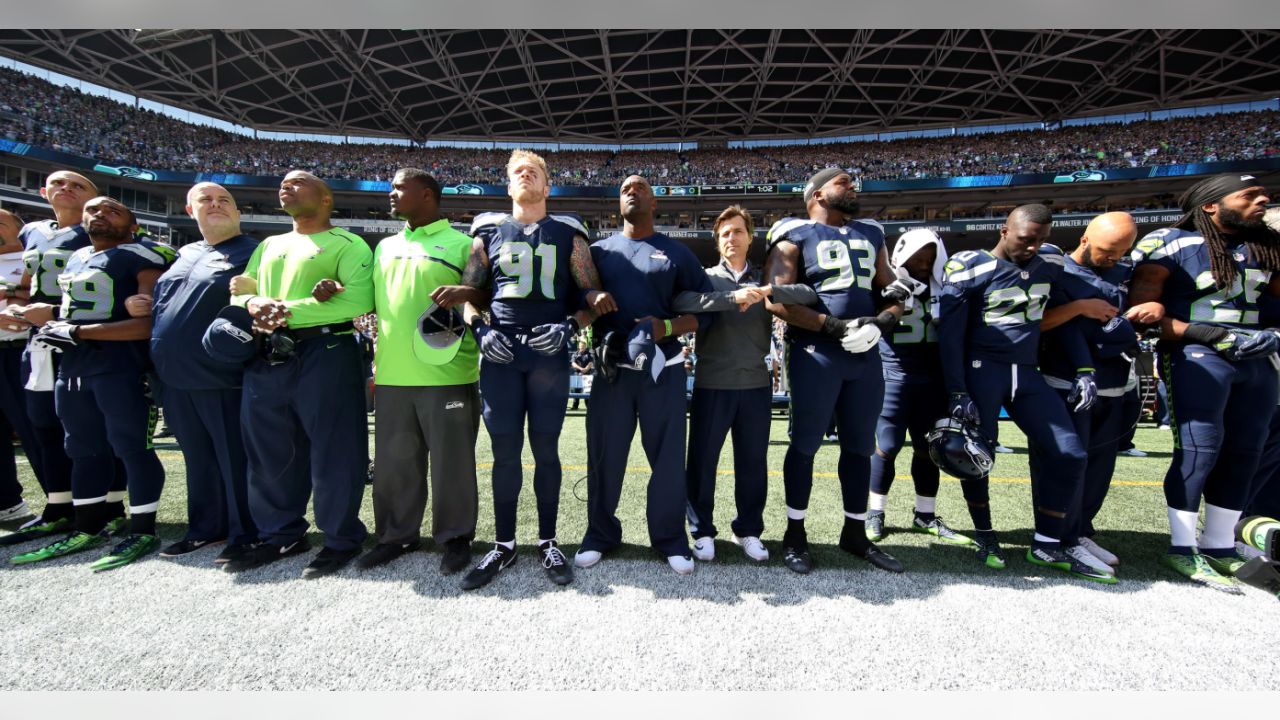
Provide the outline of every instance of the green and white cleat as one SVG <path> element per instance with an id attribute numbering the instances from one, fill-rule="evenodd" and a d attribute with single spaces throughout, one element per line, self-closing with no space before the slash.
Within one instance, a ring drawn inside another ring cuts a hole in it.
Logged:
<path id="1" fill-rule="evenodd" d="M 1239 595 L 1243 593 L 1234 578 L 1220 574 L 1208 561 L 1206 556 L 1196 553 L 1189 555 L 1174 553 L 1167 553 L 1163 563 L 1189 579 L 1212 589 L 1230 594 Z"/>
<path id="2" fill-rule="evenodd" d="M 1236 575 L 1237 571 L 1244 566 L 1246 560 L 1234 552 L 1232 554 L 1224 557 L 1217 557 L 1209 554 L 1201 553 L 1201 555 L 1208 564 L 1219 574 L 1225 577 L 1232 578 Z"/>
<path id="3" fill-rule="evenodd" d="M 973 545 L 980 560 L 987 566 L 994 569 L 1004 569 L 1006 565 L 1005 557 L 997 539 L 996 532 L 992 531 L 977 531 Z"/>
<path id="4" fill-rule="evenodd" d="M 0 537 L 0 546 L 7 546 L 19 544 L 60 534 L 73 533 L 72 521 L 69 517 L 47 522 L 46 523 L 39 518 L 25 524 L 14 533 Z"/>
<path id="5" fill-rule="evenodd" d="M 865 533 L 868 540 L 872 542 L 877 542 L 881 540 L 884 534 L 885 515 L 884 511 L 869 510 L 865 522 Z"/>
<path id="6" fill-rule="evenodd" d="M 1094 568 L 1074 557 L 1064 549 L 1060 547 L 1049 548 L 1033 546 L 1027 550 L 1026 559 L 1033 565 L 1059 570 L 1075 577 L 1103 584 L 1117 584 L 1117 579 L 1109 572 Z"/>
<path id="7" fill-rule="evenodd" d="M 61 557 L 93 548 L 107 543 L 109 538 L 104 534 L 90 534 L 82 532 L 76 532 L 68 537 L 36 550 L 14 556 L 10 562 L 17 565 L 34 563 Z"/>
<path id="8" fill-rule="evenodd" d="M 113 519 L 107 524 L 102 532 L 107 535 L 116 536 L 121 535 L 127 528 L 128 520 L 122 516 Z"/>
<path id="9" fill-rule="evenodd" d="M 159 539 L 156 535 L 131 534 L 113 548 L 110 553 L 90 565 L 90 569 L 96 572 L 114 569 L 128 564 L 157 549 L 160 543 Z"/>
<path id="10" fill-rule="evenodd" d="M 916 514 L 910 527 L 911 531 L 936 536 L 941 542 L 960 546 L 971 545 L 974 541 L 967 536 L 955 531 L 945 524 L 940 516 L 935 515 L 932 520 L 926 521 Z"/>

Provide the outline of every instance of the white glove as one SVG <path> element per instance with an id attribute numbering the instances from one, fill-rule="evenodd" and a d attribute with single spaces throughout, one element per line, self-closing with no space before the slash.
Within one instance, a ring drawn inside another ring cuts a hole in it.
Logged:
<path id="1" fill-rule="evenodd" d="M 870 350 L 876 347 L 881 337 L 881 331 L 872 321 L 859 325 L 850 323 L 841 341 L 842 347 L 850 353 L 859 354 Z"/>
<path id="2" fill-rule="evenodd" d="M 915 303 L 915 298 L 927 290 L 929 286 L 911 277 L 905 267 L 899 267 L 894 270 L 896 279 L 882 290 L 882 295 L 903 303 L 904 312 L 912 309 Z"/>

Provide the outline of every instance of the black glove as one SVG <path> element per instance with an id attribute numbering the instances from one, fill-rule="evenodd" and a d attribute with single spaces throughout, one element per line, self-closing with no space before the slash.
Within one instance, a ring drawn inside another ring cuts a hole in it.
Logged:
<path id="1" fill-rule="evenodd" d="M 532 328 L 533 337 L 528 341 L 529 347 L 538 353 L 551 356 L 557 354 L 565 348 L 570 337 L 579 330 L 578 324 L 574 318 L 569 318 L 562 322 L 538 325 Z"/>
<path id="2" fill-rule="evenodd" d="M 30 342 L 32 347 L 60 352 L 76 347 L 78 343 L 78 326 L 66 321 L 51 321 L 42 327 L 32 338 Z"/>
<path id="3" fill-rule="evenodd" d="M 956 419 L 976 425 L 980 424 L 980 418 L 976 404 L 970 397 L 967 392 L 954 392 L 950 394 L 949 409 L 949 415 Z"/>
<path id="4" fill-rule="evenodd" d="M 483 323 L 476 323 L 472 329 L 478 343 L 481 353 L 486 360 L 499 364 L 510 364 L 514 359 L 512 341 L 504 334 Z"/>
<path id="5" fill-rule="evenodd" d="M 1280 336 L 1269 330 L 1256 331 L 1243 329 L 1233 329 L 1200 323 L 1191 323 L 1183 330 L 1183 339 L 1207 345 L 1232 362 L 1266 356 L 1280 350 Z"/>
<path id="6" fill-rule="evenodd" d="M 842 340 L 847 332 L 848 326 L 848 321 L 835 317 L 834 315 L 828 314 L 821 327 L 821 332 L 838 340 Z"/>

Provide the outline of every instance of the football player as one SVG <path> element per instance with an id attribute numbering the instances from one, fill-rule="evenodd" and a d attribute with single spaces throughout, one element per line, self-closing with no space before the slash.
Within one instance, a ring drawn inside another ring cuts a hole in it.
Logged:
<path id="1" fill-rule="evenodd" d="M 2 366 L 0 388 L 0 437 L 8 437 L 16 433 L 38 479 L 43 476 L 39 463 L 38 448 L 28 416 L 20 369 L 22 356 L 27 342 L 28 333 L 25 324 L 0 320 L 0 362 Z M 9 292 L 16 289 L 24 271 L 22 260 L 23 248 L 18 236 L 23 222 L 10 210 L 0 210 L 0 308 L 10 303 Z M 0 442 L 0 521 L 11 521 L 28 517 L 32 513 L 23 497 L 23 488 L 19 482 L 13 443 Z"/>
<path id="2" fill-rule="evenodd" d="M 1023 205 L 1011 212 L 1000 231 L 1000 238 L 993 251 L 963 251 L 946 262 L 940 302 L 939 342 L 951 416 L 979 426 L 988 439 L 998 442 L 998 417 L 1002 405 L 1045 460 L 1031 478 L 1036 530 L 1027 558 L 1030 562 L 1101 583 L 1115 583 L 1115 577 L 1080 562 L 1064 551 L 1065 515 L 1083 480 L 1085 456 L 1068 410 L 1037 370 L 1041 320 L 1051 293 L 1078 282 L 1065 277 L 1060 257 L 1039 257 L 1038 249 L 1049 237 L 1053 215 L 1044 205 Z M 1004 568 L 1005 559 L 991 521 L 988 479 L 984 477 L 961 484 L 976 531 L 977 556 L 991 568 Z M 1075 411 L 1087 409 L 1097 397 L 1090 354 L 1077 327 L 1062 328 L 1074 370 L 1069 401 Z"/>
<path id="3" fill-rule="evenodd" d="M 1085 289 L 1089 294 L 1066 302 L 1048 304 L 1041 326 L 1043 342 L 1040 358 L 1041 371 L 1047 383 L 1065 400 L 1074 389 L 1068 351 L 1063 347 L 1063 324 L 1075 323 L 1086 339 L 1092 358 L 1098 398 L 1093 407 L 1071 414 L 1077 434 L 1088 456 L 1084 478 L 1079 495 L 1073 498 L 1062 540 L 1068 554 L 1102 572 L 1113 572 L 1120 559 L 1093 541 L 1093 521 L 1105 500 L 1115 466 L 1116 450 L 1130 416 L 1122 411 L 1133 365 L 1129 356 L 1137 350 L 1137 336 L 1131 323 L 1120 314 L 1127 308 L 1127 288 L 1132 266 L 1128 256 L 1138 230 L 1129 213 L 1112 212 L 1097 216 L 1090 222 L 1076 249 L 1067 256 L 1054 246 L 1046 244 L 1039 250 L 1042 258 L 1051 253 L 1063 258 L 1065 272 L 1083 281 L 1072 289 Z M 1029 449 L 1034 474 L 1041 457 L 1037 447 Z"/>
<path id="4" fill-rule="evenodd" d="M 29 329 L 51 321 L 63 295 L 57 280 L 72 253 L 90 244 L 89 236 L 82 224 L 85 203 L 97 195 L 97 187 L 91 180 L 74 171 L 60 170 L 50 173 L 39 193 L 49 202 L 56 219 L 26 223 L 20 232 L 23 254 L 24 273 L 0 318 L 9 329 Z M 64 447 L 65 431 L 55 409 L 54 387 L 60 356 L 48 350 L 28 346 L 23 353 L 21 372 L 27 410 L 36 451 L 30 458 L 33 469 L 46 495 L 46 505 L 40 515 L 21 527 L 18 532 L 0 539 L 0 543 L 12 544 L 72 531 L 71 461 Z M 123 518 L 124 478 L 121 472 L 113 481 L 107 500 L 113 518 Z"/>
<path id="5" fill-rule="evenodd" d="M 151 442 L 157 416 L 146 378 L 151 317 L 132 317 L 124 304 L 131 295 L 151 293 L 158 278 L 174 256 L 172 248 L 135 240 L 136 218 L 131 210 L 113 198 L 96 197 L 85 204 L 83 224 L 93 244 L 72 253 L 58 279 L 63 293 L 59 319 L 44 324 L 30 342 L 35 347 L 62 353 L 55 393 L 58 416 L 66 429 L 65 446 L 72 461 L 72 487 L 75 533 L 44 548 L 12 557 L 13 564 L 33 563 L 86 550 L 108 542 L 107 524 L 113 519 L 106 498 L 115 473 L 104 473 L 102 468 L 113 467 L 113 453 L 126 468 L 130 503 L 129 534 L 106 555 L 89 566 L 95 571 L 112 569 L 132 562 L 159 547 L 154 521 L 165 474 Z"/>
<path id="6" fill-rule="evenodd" d="M 523 479 L 521 459 L 526 421 L 535 466 L 533 478 L 539 522 L 538 546 L 544 568 L 555 585 L 572 582 L 572 569 L 559 547 L 556 531 L 562 474 L 558 444 L 567 406 L 569 387 L 569 339 L 594 318 L 593 312 L 580 308 L 583 300 L 602 311 L 614 310 L 611 298 L 599 290 L 601 284 L 588 247 L 588 232 L 577 216 L 548 214 L 546 204 L 551 191 L 545 160 L 532 152 L 515 150 L 507 163 L 508 192 L 513 202 L 512 213 L 481 213 L 470 228 L 474 241 L 463 279 L 464 286 L 484 290 L 492 322 L 487 325 L 473 303 L 466 313 L 482 353 L 480 381 L 483 420 L 490 435 L 494 460 L 492 475 L 496 532 L 495 546 L 460 583 L 465 591 L 485 586 L 515 560 L 517 505 Z M 454 288 L 443 288 L 432 295 L 442 305 L 452 304 Z"/>
<path id="7" fill-rule="evenodd" d="M 871 460 L 869 508 L 866 521 L 867 538 L 875 543 L 884 536 L 886 499 L 895 475 L 895 460 L 909 432 L 913 448 L 911 474 L 916 490 L 915 510 L 910 530 L 930 534 L 949 544 L 968 545 L 972 540 L 947 526 L 935 510 L 940 478 L 939 468 L 929 458 L 926 436 L 938 419 L 947 414 L 946 391 L 943 384 L 936 326 L 937 300 L 948 255 L 941 239 L 931 230 L 921 228 L 905 232 L 898 239 L 890 256 L 890 266 L 896 275 L 904 273 L 926 288 L 903 314 L 899 327 L 882 337 L 879 344 L 885 386 L 883 403 L 876 429 L 876 451 Z"/>
<path id="8" fill-rule="evenodd" d="M 1168 393 L 1175 442 L 1172 461 L 1164 483 L 1172 541 L 1164 561 L 1177 572 L 1208 587 L 1231 593 L 1241 592 L 1232 575 L 1244 562 L 1235 549 L 1234 528 L 1246 504 L 1277 397 L 1277 375 L 1274 363 L 1280 335 L 1261 328 L 1258 303 L 1262 294 L 1280 295 L 1280 234 L 1263 223 L 1269 193 L 1254 176 L 1236 173 L 1213 176 L 1191 186 L 1178 200 L 1184 215 L 1172 227 L 1149 233 L 1134 248 L 1130 319 L 1159 326 L 1161 338 L 1157 350 Z M 1197 540 L 1196 527 L 1202 495 L 1205 506 L 1204 528 Z"/>
<path id="9" fill-rule="evenodd" d="M 897 324 L 906 301 L 923 290 L 895 277 L 888 263 L 882 226 L 871 220 L 858 220 L 857 184 L 848 172 L 828 167 L 811 177 L 803 190 L 808 218 L 787 218 L 776 222 L 767 235 L 769 247 L 765 276 L 773 286 L 801 282 L 812 286 L 819 296 L 816 306 L 786 305 L 769 300 L 768 309 L 788 323 L 788 376 L 791 382 L 793 428 L 783 470 L 788 522 L 783 541 L 784 564 L 796 573 L 809 573 L 812 564 L 804 522 L 812 487 L 814 458 L 834 414 L 840 445 L 839 473 L 845 519 L 839 547 L 880 568 L 902 573 L 902 563 L 867 540 L 865 523 L 876 422 L 882 403 L 884 388 L 880 357 L 874 350 L 881 336 Z"/>

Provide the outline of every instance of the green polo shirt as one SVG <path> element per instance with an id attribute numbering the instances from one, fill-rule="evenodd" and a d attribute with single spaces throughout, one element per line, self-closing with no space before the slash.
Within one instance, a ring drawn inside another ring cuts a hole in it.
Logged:
<path id="1" fill-rule="evenodd" d="M 375 381 L 378 385 L 399 386 L 442 386 L 476 383 L 479 376 L 479 351 L 471 332 L 464 333 L 461 346 L 453 360 L 440 365 L 425 364 L 415 356 L 412 345 L 419 318 L 431 303 L 430 295 L 438 286 L 458 284 L 470 253 L 472 238 L 452 228 L 447 220 L 441 219 L 431 224 L 411 230 L 406 226 L 399 234 L 383 238 L 375 248 L 373 266 L 374 300 L 378 323 L 378 333 L 375 358 Z"/>
<path id="2" fill-rule="evenodd" d="M 350 232 L 337 227 L 310 235 L 291 232 L 266 238 L 252 254 L 244 274 L 255 279 L 259 287 L 252 295 L 233 296 L 232 303 L 243 306 L 254 295 L 283 301 L 291 313 L 287 327 L 295 329 L 345 322 L 369 312 L 373 304 L 371 261 L 372 252 L 365 240 Z M 345 289 L 322 304 L 312 297 L 312 289 L 322 279 L 336 279 Z"/>

